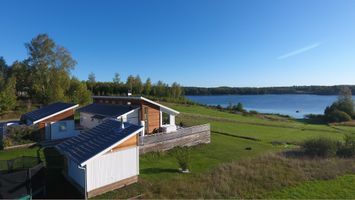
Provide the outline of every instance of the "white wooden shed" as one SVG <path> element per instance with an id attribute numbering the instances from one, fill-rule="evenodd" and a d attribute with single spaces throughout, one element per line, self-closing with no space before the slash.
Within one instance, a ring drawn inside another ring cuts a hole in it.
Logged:
<path id="1" fill-rule="evenodd" d="M 139 171 L 139 158 L 138 135 L 143 129 L 143 127 L 127 123 L 122 123 L 115 119 L 107 119 L 99 125 L 89 130 L 84 132 L 77 136 L 69 139 L 55 147 L 66 157 L 66 165 L 65 174 L 69 181 L 73 183 L 78 189 L 84 193 L 86 197 L 91 197 L 137 182 Z"/>

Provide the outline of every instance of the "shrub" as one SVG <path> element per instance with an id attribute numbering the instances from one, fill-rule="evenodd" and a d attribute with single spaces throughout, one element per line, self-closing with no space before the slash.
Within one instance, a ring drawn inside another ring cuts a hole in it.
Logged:
<path id="1" fill-rule="evenodd" d="M 6 130 L 6 132 L 3 139 L 3 143 L 4 147 L 29 143 L 37 141 L 39 139 L 39 135 L 38 128 L 33 126 L 27 127 L 29 126 L 15 126 L 13 127 L 8 127 Z"/>
<path id="2" fill-rule="evenodd" d="M 326 117 L 329 123 L 330 122 L 339 122 L 350 121 L 352 119 L 351 116 L 344 112 L 336 109 L 333 110 L 328 112 L 327 111 Z"/>
<path id="3" fill-rule="evenodd" d="M 336 153 L 337 149 L 337 145 L 338 145 L 337 141 L 336 141 L 329 138 L 322 137 L 318 138 L 315 138 L 306 140 L 302 145 L 303 148 L 306 155 L 313 156 L 325 157 L 334 156 Z"/>
<path id="4" fill-rule="evenodd" d="M 339 145 L 337 152 L 337 155 L 343 157 L 353 157 L 355 154 L 355 134 L 348 134 L 344 136 L 344 144 Z"/>
<path id="5" fill-rule="evenodd" d="M 254 115 L 259 114 L 258 112 L 254 110 L 250 110 L 249 113 Z"/>
<path id="6" fill-rule="evenodd" d="M 185 171 L 189 169 L 190 159 L 190 155 L 188 147 L 177 147 L 176 149 L 175 147 L 174 154 L 176 159 L 178 163 L 178 164 L 182 171 Z"/>

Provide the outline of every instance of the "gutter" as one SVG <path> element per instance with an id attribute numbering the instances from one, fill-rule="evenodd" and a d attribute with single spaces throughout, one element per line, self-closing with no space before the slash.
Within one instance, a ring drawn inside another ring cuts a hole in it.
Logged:
<path id="1" fill-rule="evenodd" d="M 83 169 L 84 171 L 84 188 L 85 200 L 89 199 L 88 198 L 87 189 L 87 174 L 86 165 L 83 167 L 82 168 L 79 164 L 78 167 L 79 169 Z"/>

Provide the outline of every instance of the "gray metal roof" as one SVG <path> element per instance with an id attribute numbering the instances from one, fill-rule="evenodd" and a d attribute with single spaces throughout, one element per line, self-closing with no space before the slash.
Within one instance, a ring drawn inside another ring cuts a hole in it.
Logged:
<path id="1" fill-rule="evenodd" d="M 118 117 L 135 109 L 138 108 L 137 106 L 127 105 L 110 104 L 98 103 L 94 103 L 80 108 L 76 111 L 82 112 L 89 113 L 97 115 L 105 116 L 110 117 Z"/>
<path id="2" fill-rule="evenodd" d="M 28 119 L 32 121 L 33 122 L 40 120 L 49 116 L 57 113 L 66 109 L 76 106 L 76 104 L 69 103 L 57 102 L 41 108 L 27 113 L 22 115 L 21 118 L 22 119 Z"/>
<path id="3" fill-rule="evenodd" d="M 138 131 L 143 128 L 142 126 L 132 125 L 134 124 L 124 123 L 125 127 L 126 128 L 122 129 L 121 124 L 118 120 L 112 119 L 108 119 L 99 125 L 76 136 L 65 141 L 57 145 L 56 144 L 56 148 L 64 154 L 69 157 L 78 164 L 81 164 L 98 154 L 104 151 L 108 148 L 132 134 Z"/>

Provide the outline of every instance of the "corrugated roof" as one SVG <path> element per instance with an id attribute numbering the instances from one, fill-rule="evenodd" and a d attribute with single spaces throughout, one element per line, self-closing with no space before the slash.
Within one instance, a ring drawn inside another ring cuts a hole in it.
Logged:
<path id="1" fill-rule="evenodd" d="M 131 111 L 137 108 L 137 106 L 127 105 L 110 104 L 98 103 L 94 103 L 80 108 L 77 110 L 80 112 L 90 113 L 92 114 L 105 116 L 110 117 L 118 117 Z"/>
<path id="2" fill-rule="evenodd" d="M 22 115 L 21 118 L 22 119 L 28 119 L 32 121 L 34 123 L 45 118 L 60 112 L 65 110 L 68 109 L 77 107 L 79 105 L 70 103 L 57 102 L 44 107 L 27 113 Z"/>
<path id="3" fill-rule="evenodd" d="M 143 128 L 142 126 L 132 125 L 134 124 L 124 123 L 125 127 L 123 130 L 121 127 L 121 123 L 117 120 L 112 119 L 108 119 L 99 125 L 76 136 L 65 141 L 57 145 L 56 148 L 76 162 L 78 164 L 82 164 L 86 161 L 98 154 L 132 134 L 138 131 Z"/>

